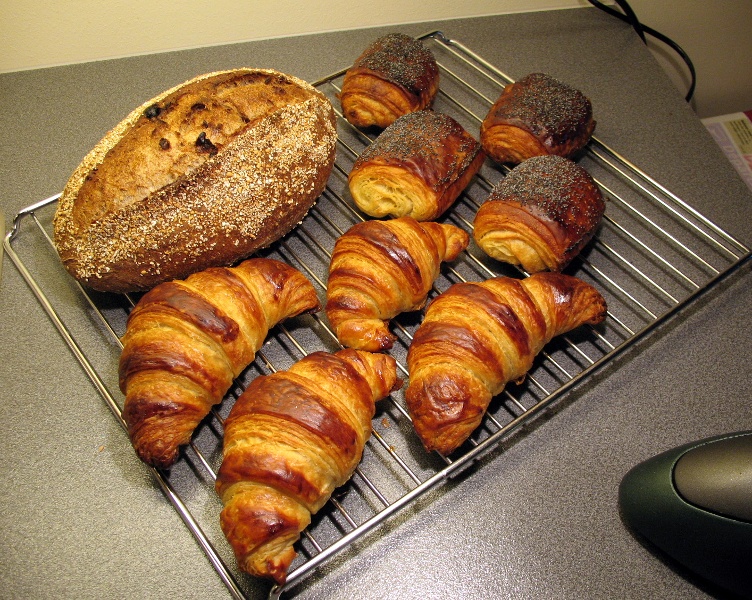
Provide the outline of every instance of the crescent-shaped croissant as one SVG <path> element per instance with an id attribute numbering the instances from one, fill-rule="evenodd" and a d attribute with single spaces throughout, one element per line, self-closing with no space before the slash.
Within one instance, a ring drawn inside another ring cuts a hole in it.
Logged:
<path id="1" fill-rule="evenodd" d="M 333 491 L 347 481 L 360 461 L 365 443 L 370 435 L 376 402 L 401 386 L 402 382 L 396 375 L 396 361 L 388 355 L 345 349 L 333 354 L 318 352 L 306 356 L 287 370 L 254 379 L 232 408 L 225 422 L 223 459 L 216 483 L 216 489 L 224 504 L 220 517 L 221 528 L 233 548 L 240 568 L 256 576 L 271 578 L 281 584 L 285 582 L 289 567 L 296 554 L 293 545 L 310 522 L 311 516 L 327 502 Z"/>
<path id="2" fill-rule="evenodd" d="M 544 272 L 522 279 L 499 277 L 478 283 L 459 283 L 452 286 L 431 303 L 408 351 L 409 384 L 405 396 L 415 430 L 427 450 L 436 450 L 445 456 L 458 448 L 480 424 L 492 398 L 503 390 L 507 382 L 521 380 L 532 366 L 534 358 L 552 338 L 585 323 L 595 324 L 605 319 L 606 303 L 600 293 L 592 286 L 574 277 L 558 273 Z"/>
<path id="3" fill-rule="evenodd" d="M 452 225 L 433 222 L 418 222 L 408 216 L 385 221 L 367 221 L 355 225 L 336 241 L 330 265 L 327 289 L 326 314 L 339 340 L 342 345 L 374 352 L 391 348 L 396 338 L 388 329 L 389 320 L 401 313 L 422 308 L 433 283 L 439 274 L 441 261 L 453 261 L 469 242 L 469 235 L 463 230 Z"/>
<path id="4" fill-rule="evenodd" d="M 235 268 L 211 268 L 180 280 L 160 284 L 142 297 L 129 316 L 119 366 L 119 383 L 125 398 L 123 414 L 132 443 L 139 457 L 150 466 L 168 468 L 177 458 L 180 446 L 188 443 L 194 430 L 214 404 L 220 403 L 236 376 L 251 363 L 271 328 L 283 319 L 321 308 L 316 292 L 306 277 L 294 268 L 273 259 L 258 258 L 246 260 Z"/>

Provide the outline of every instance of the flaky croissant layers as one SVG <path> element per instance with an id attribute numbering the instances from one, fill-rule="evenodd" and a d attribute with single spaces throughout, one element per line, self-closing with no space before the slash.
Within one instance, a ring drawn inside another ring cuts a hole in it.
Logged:
<path id="1" fill-rule="evenodd" d="M 389 331 L 389 320 L 401 313 L 422 308 L 444 261 L 453 261 L 469 244 L 469 234 L 454 225 L 434 222 L 419 222 L 409 216 L 382 221 L 366 221 L 355 225 L 336 241 L 330 264 L 327 289 L 326 314 L 340 342 L 344 346 L 377 352 L 391 348 L 397 337 Z"/>
<path id="2" fill-rule="evenodd" d="M 285 582 L 288 569 L 296 554 L 293 545 L 310 522 L 311 516 L 327 502 L 333 491 L 349 479 L 361 459 L 365 444 L 371 433 L 371 421 L 375 412 L 375 403 L 403 385 L 396 373 L 396 361 L 389 355 L 346 349 L 336 353 L 316 352 L 300 360 L 288 370 L 256 378 L 236 402 L 225 423 L 223 459 L 215 485 L 224 505 L 220 518 L 222 529 L 234 550 L 239 567 L 253 575 L 270 578 L 281 584 Z"/>
<path id="3" fill-rule="evenodd" d="M 320 306 L 315 289 L 303 274 L 280 261 L 259 258 L 246 260 L 235 268 L 214 267 L 193 275 L 184 280 L 163 283 L 142 297 L 129 316 L 119 366 L 120 387 L 125 396 L 123 415 L 133 445 L 140 458 L 149 465 L 166 468 L 176 461 L 181 446 L 189 442 L 194 430 L 214 405 L 221 401 L 235 378 L 252 362 L 271 328 L 281 320 L 306 312 L 318 310 Z"/>
<path id="4" fill-rule="evenodd" d="M 585 323 L 597 324 L 606 317 L 606 301 L 594 287 L 574 277 L 558 273 L 543 272 L 521 280 L 507 277 L 497 277 L 483 282 L 455 284 L 431 303 L 408 351 L 409 384 L 405 396 L 415 430 L 427 450 L 436 450 L 445 456 L 458 448 L 480 424 L 492 398 L 501 392 L 508 382 L 521 380 L 532 366 L 535 357 L 552 338 Z"/>

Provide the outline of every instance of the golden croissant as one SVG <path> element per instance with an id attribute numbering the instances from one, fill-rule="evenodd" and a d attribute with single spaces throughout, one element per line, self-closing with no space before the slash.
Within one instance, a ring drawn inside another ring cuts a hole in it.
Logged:
<path id="1" fill-rule="evenodd" d="M 543 272 L 522 280 L 506 277 L 493 278 L 483 282 L 454 284 L 431 303 L 408 351 L 409 384 L 405 396 L 415 430 L 427 450 L 436 450 L 445 456 L 458 448 L 480 424 L 492 398 L 503 390 L 507 382 L 521 380 L 532 366 L 534 358 L 551 339 L 582 324 L 597 324 L 606 317 L 606 301 L 594 287 L 574 277 L 558 273 Z"/>
<path id="2" fill-rule="evenodd" d="M 223 459 L 216 483 L 216 489 L 224 504 L 220 517 L 221 528 L 233 549 L 241 569 L 256 576 L 271 578 L 280 584 L 285 582 L 290 564 L 296 555 L 293 545 L 310 522 L 311 516 L 327 502 L 333 491 L 347 481 L 360 461 L 365 444 L 371 433 L 371 421 L 375 412 L 375 402 L 401 386 L 402 382 L 397 376 L 395 359 L 385 354 L 375 354 L 346 348 L 333 354 L 322 352 L 310 354 L 293 365 L 290 369 L 254 379 L 232 408 L 225 424 Z"/>
<path id="3" fill-rule="evenodd" d="M 389 320 L 401 313 L 422 308 L 433 283 L 439 274 L 441 261 L 453 261 L 469 242 L 469 235 L 461 229 L 452 225 L 433 222 L 419 222 L 409 216 L 385 221 L 367 221 L 355 225 L 336 241 L 330 265 L 327 289 L 326 314 L 341 344 L 374 352 L 391 348 L 396 338 L 389 330 Z"/>
<path id="4" fill-rule="evenodd" d="M 160 284 L 142 297 L 129 316 L 119 366 L 119 383 L 125 398 L 123 414 L 131 441 L 139 457 L 150 466 L 168 468 L 177 458 L 180 446 L 188 443 L 194 430 L 214 405 L 221 401 L 235 378 L 251 363 L 271 328 L 282 319 L 321 308 L 316 292 L 306 277 L 294 268 L 276 260 L 259 258 L 246 260 L 234 268 L 211 268 L 180 280 Z"/>

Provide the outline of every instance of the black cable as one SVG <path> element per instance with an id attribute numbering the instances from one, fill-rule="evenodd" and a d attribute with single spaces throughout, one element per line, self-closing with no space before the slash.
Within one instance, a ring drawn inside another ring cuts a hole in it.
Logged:
<path id="1" fill-rule="evenodd" d="M 626 0 L 615 0 L 616 4 L 621 8 L 624 14 L 620 13 L 612 8 L 603 4 L 598 0 L 591 0 L 591 4 L 604 11 L 630 24 L 644 43 L 646 43 L 644 28 L 638 19 L 636 14 Z"/>
<path id="2" fill-rule="evenodd" d="M 603 4 L 598 0 L 589 0 L 590 4 L 611 15 L 629 24 L 636 32 L 645 44 L 647 44 L 645 34 L 650 35 L 668 46 L 679 55 L 687 67 L 691 76 L 691 80 L 689 88 L 685 98 L 687 102 L 691 101 L 695 91 L 696 85 L 696 73 L 695 68 L 689 56 L 683 48 L 670 38 L 648 26 L 641 23 L 632 9 L 626 0 L 614 0 L 624 12 L 622 13 L 609 6 Z"/>

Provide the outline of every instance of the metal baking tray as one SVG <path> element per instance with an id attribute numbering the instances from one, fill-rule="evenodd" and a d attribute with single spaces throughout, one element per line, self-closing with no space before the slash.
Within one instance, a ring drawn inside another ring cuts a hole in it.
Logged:
<path id="1" fill-rule="evenodd" d="M 236 382 L 221 405 L 205 420 L 175 466 L 168 471 L 152 470 L 155 479 L 213 565 L 233 598 L 293 596 L 332 556 L 344 554 L 357 539 L 367 544 L 368 535 L 392 516 L 450 478 L 464 476 L 465 468 L 487 452 L 503 453 L 502 444 L 562 398 L 574 399 L 587 378 L 740 266 L 750 255 L 750 250 L 595 137 L 577 161 L 593 175 L 608 201 L 605 217 L 596 237 L 566 271 L 596 286 L 606 298 L 609 308 L 607 320 L 599 326 L 580 328 L 549 343 L 522 384 L 511 384 L 493 401 L 484 422 L 469 442 L 448 458 L 426 453 L 413 433 L 401 390 L 379 404 L 362 462 L 353 477 L 314 518 L 297 546 L 298 554 L 283 588 L 255 580 L 239 571 L 217 521 L 221 505 L 212 488 L 221 459 L 222 424 L 235 399 L 255 376 L 286 368 L 311 351 L 339 349 L 323 313 L 298 317 L 275 328 L 254 362 Z M 58 194 L 19 211 L 4 241 L 5 249 L 119 423 L 123 398 L 117 387 L 117 363 L 127 315 L 139 297 L 87 292 L 67 275 L 60 264 L 50 234 Z M 312 211 L 295 230 L 261 254 L 286 261 L 306 274 L 324 299 L 329 258 L 336 238 L 365 216 L 354 207 L 347 188 L 347 177 L 353 162 L 374 137 L 352 127 L 340 116 L 336 164 L 325 191 Z M 441 89 L 433 108 L 449 114 L 476 136 L 482 120 L 510 78 L 461 43 L 436 30 L 421 37 L 437 58 L 441 72 Z M 473 244 L 458 260 L 443 267 L 432 297 L 459 281 L 479 281 L 496 275 L 525 276 L 512 268 L 491 260 Z M 489 161 L 442 220 L 471 231 L 474 214 L 505 170 Z M 392 328 L 399 339 L 393 350 L 401 376 L 407 380 L 406 353 L 422 314 L 413 312 L 396 319 Z M 336 110 L 344 69 L 314 84 L 332 100 Z"/>

